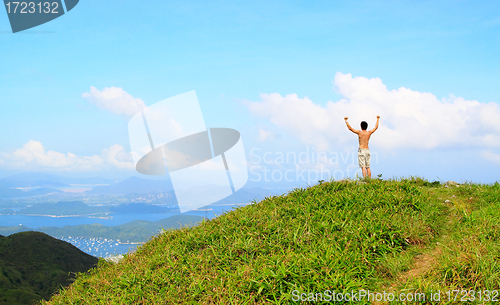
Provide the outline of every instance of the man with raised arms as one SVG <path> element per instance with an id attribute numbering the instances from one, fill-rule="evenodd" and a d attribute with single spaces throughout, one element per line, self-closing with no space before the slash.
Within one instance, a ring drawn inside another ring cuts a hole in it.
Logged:
<path id="1" fill-rule="evenodd" d="M 378 114 L 377 121 L 375 127 L 371 130 L 367 131 L 368 124 L 364 121 L 361 122 L 361 130 L 356 130 L 352 128 L 348 122 L 348 117 L 345 117 L 344 119 L 348 129 L 354 133 L 358 135 L 359 142 L 358 157 L 358 161 L 359 165 L 362 169 L 363 179 L 367 176 L 371 179 L 370 160 L 370 153 L 368 145 L 369 140 L 371 136 L 378 128 L 380 116 Z"/>

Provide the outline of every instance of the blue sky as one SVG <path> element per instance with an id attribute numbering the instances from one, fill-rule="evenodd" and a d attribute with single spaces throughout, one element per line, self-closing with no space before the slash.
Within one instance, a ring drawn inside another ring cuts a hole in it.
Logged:
<path id="1" fill-rule="evenodd" d="M 377 114 L 381 115 L 381 126 L 372 138 L 370 147 L 379 159 L 371 165 L 373 173 L 389 177 L 419 175 L 431 180 L 435 179 L 491 183 L 497 180 L 500 167 L 500 92 L 497 87 L 500 80 L 500 6 L 497 1 L 240 1 L 147 1 L 104 1 L 82 0 L 74 9 L 58 19 L 26 31 L 12 34 L 6 12 L 0 12 L 0 177 L 24 171 L 54 172 L 66 175 L 104 176 L 120 179 L 137 174 L 125 165 L 130 150 L 127 126 L 130 116 L 121 114 L 91 93 L 91 87 L 106 94 L 111 87 L 120 88 L 124 104 L 138 98 L 149 106 L 163 99 L 192 90 L 196 91 L 207 127 L 233 127 L 241 132 L 253 180 L 265 170 L 298 173 L 302 170 L 318 170 L 322 165 L 339 177 L 357 169 L 357 162 L 332 160 L 332 156 L 347 160 L 355 151 L 358 139 L 343 126 L 343 116 L 349 116 L 351 124 L 357 129 L 360 120 L 367 120 L 371 129 Z M 326 160 L 315 162 L 304 164 L 282 161 L 279 154 L 309 152 L 329 152 Z M 269 162 L 264 163 L 261 158 L 267 152 Z"/>

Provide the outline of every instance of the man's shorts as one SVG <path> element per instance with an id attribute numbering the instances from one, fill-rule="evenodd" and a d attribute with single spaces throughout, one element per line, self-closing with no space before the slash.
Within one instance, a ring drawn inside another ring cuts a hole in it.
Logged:
<path id="1" fill-rule="evenodd" d="M 363 149 L 359 148 L 358 151 L 358 161 L 359 165 L 361 168 L 364 167 L 369 168 L 370 166 L 370 153 L 369 149 Z"/>

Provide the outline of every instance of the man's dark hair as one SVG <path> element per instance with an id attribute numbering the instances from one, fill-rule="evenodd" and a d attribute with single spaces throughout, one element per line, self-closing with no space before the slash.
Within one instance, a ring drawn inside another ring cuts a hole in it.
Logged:
<path id="1" fill-rule="evenodd" d="M 361 128 L 362 130 L 366 130 L 368 126 L 367 122 L 363 121 L 361 123 Z"/>

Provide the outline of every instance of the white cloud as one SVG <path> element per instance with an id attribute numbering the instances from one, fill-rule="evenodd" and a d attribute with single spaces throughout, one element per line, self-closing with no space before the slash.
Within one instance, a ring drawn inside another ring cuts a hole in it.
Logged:
<path id="1" fill-rule="evenodd" d="M 380 125 L 370 142 L 386 149 L 406 148 L 431 149 L 442 147 L 500 147 L 500 109 L 497 103 L 481 103 L 453 96 L 440 100 L 430 93 L 423 93 L 402 87 L 396 90 L 389 91 L 379 78 L 352 77 L 351 75 L 338 72 L 334 80 L 334 89 L 344 97 L 337 102 L 329 101 L 325 107 L 315 104 L 306 97 L 300 99 L 295 93 L 283 96 L 277 93 L 261 94 L 262 102 L 245 102 L 251 113 L 270 120 L 277 128 L 282 129 L 296 137 L 303 143 L 316 146 L 318 150 L 327 150 L 347 141 L 355 141 L 352 134 L 346 128 L 343 117 L 348 115 L 351 126 L 360 130 L 359 122 L 365 119 L 369 124 L 369 129 L 373 128 L 376 120 L 376 115 L 381 115 Z"/>
<path id="2" fill-rule="evenodd" d="M 480 153 L 481 157 L 482 157 L 487 160 L 497 164 L 500 164 L 500 154 L 496 154 L 489 150 L 485 150 Z"/>
<path id="3" fill-rule="evenodd" d="M 144 102 L 140 98 L 135 98 L 121 88 L 114 87 L 106 88 L 100 91 L 91 85 L 90 92 L 86 92 L 82 94 L 82 97 L 86 99 L 91 103 L 96 105 L 101 108 L 117 114 L 122 115 L 129 117 L 134 115 L 139 112 L 146 107 Z"/>
<path id="4" fill-rule="evenodd" d="M 107 149 L 103 149 L 101 153 L 101 157 L 105 163 L 115 167 L 119 169 L 135 169 L 131 153 L 124 150 L 123 146 L 116 144 Z"/>
<path id="5" fill-rule="evenodd" d="M 85 156 L 79 157 L 72 153 L 62 153 L 49 150 L 47 152 L 41 142 L 37 141 L 31 140 L 22 147 L 10 153 L 4 152 L 0 152 L 0 166 L 4 168 L 25 170 L 44 169 L 48 169 L 64 171 L 96 171 L 110 169 L 135 169 L 130 153 L 126 152 L 122 146 L 118 145 L 114 145 L 109 148 L 102 150 L 101 155 Z"/>
<path id="6" fill-rule="evenodd" d="M 265 141 L 271 138 L 272 138 L 272 132 L 263 130 L 262 129 L 258 129 L 259 133 L 258 139 L 261 141 Z"/>
<path id="7" fill-rule="evenodd" d="M 269 118 L 273 124 L 290 132 L 304 142 L 310 144 L 314 144 L 321 148 L 326 148 L 328 145 L 328 136 L 326 132 L 332 123 L 328 113 L 328 109 L 323 108 L 315 104 L 306 97 L 302 99 L 295 94 L 291 94 L 284 97 L 277 93 L 270 94 L 261 94 L 262 102 L 258 103 L 247 102 L 246 104 L 251 112 L 259 116 Z"/>

